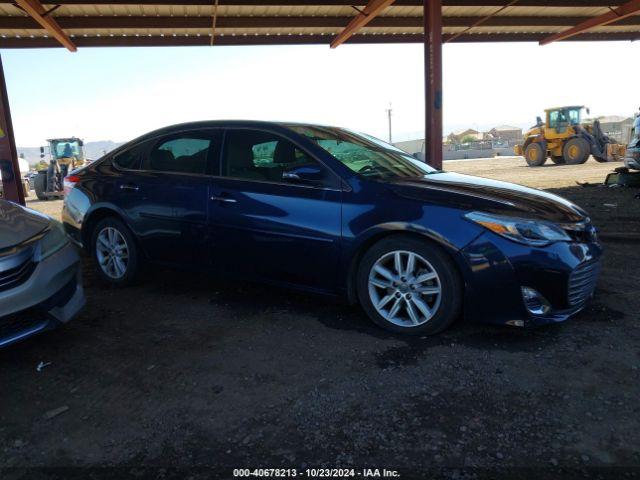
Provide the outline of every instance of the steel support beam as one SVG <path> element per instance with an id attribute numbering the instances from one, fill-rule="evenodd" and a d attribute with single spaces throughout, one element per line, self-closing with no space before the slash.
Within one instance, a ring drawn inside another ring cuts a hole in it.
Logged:
<path id="1" fill-rule="evenodd" d="M 127 36 L 75 37 L 77 47 L 158 47 L 181 46 L 210 46 L 210 39 L 209 35 L 169 36 L 139 36 Z M 216 37 L 215 45 L 219 46 L 276 45 L 327 45 L 327 35 L 314 34 L 296 35 L 223 35 L 219 33 Z M 456 39 L 453 43 L 514 42 L 539 42 L 545 34 L 533 33 L 477 34 L 469 33 Z M 387 34 L 383 35 L 361 34 L 354 36 L 349 43 L 354 44 L 391 44 L 424 43 L 424 34 Z M 52 38 L 14 38 L 0 38 L 0 49 L 53 48 L 59 47 L 59 43 Z M 614 33 L 586 33 L 571 37 L 566 41 L 640 41 L 640 32 L 616 32 Z M 449 35 L 444 34 L 442 39 L 447 39 Z"/>
<path id="2" fill-rule="evenodd" d="M 25 205 L 25 199 L 18 160 L 10 111 L 7 90 L 1 56 L 0 59 L 0 169 L 2 176 L 3 195 L 5 199 Z"/>
<path id="3" fill-rule="evenodd" d="M 442 169 L 443 153 L 442 149 L 443 125 L 442 62 L 442 0 L 424 0 L 424 51 L 425 87 L 425 159 L 428 164 L 437 169 Z"/>
<path id="4" fill-rule="evenodd" d="M 391 5 L 396 0 L 370 0 L 369 2 L 359 14 L 349 22 L 342 32 L 337 35 L 335 39 L 331 43 L 331 48 L 335 48 L 342 44 L 355 34 L 360 29 L 365 26 L 385 9 Z"/>
<path id="5" fill-rule="evenodd" d="M 47 11 L 39 1 L 40 0 L 15 0 L 16 4 L 30 16 L 54 38 L 70 51 L 75 52 L 77 48 L 68 35 L 61 28 L 53 17 L 47 15 Z"/>
<path id="6" fill-rule="evenodd" d="M 280 7 L 287 6 L 363 6 L 367 4 L 367 0 L 225 0 L 223 6 L 276 6 Z M 53 3 L 58 5 L 167 5 L 186 6 L 191 5 L 212 7 L 212 0 L 57 0 Z M 521 0 L 518 5 L 528 7 L 602 7 L 618 6 L 624 4 L 626 0 Z M 473 7 L 490 6 L 500 7 L 505 4 L 505 0 L 442 0 L 443 6 L 469 6 Z M 423 5 L 423 0 L 396 0 L 396 6 L 419 6 Z M 14 4 L 16 0 L 0 0 L 0 4 Z"/>
<path id="7" fill-rule="evenodd" d="M 631 16 L 636 15 L 640 12 L 640 0 L 632 0 L 616 8 L 610 8 L 609 12 L 585 21 L 571 28 L 559 33 L 548 36 L 541 41 L 539 45 L 546 45 L 556 41 L 560 41 L 590 30 L 596 27 L 603 26 L 610 24 Z"/>
<path id="8" fill-rule="evenodd" d="M 172 16 L 108 16 L 56 16 L 55 20 L 64 30 L 81 29 L 156 29 L 176 28 L 211 29 L 211 17 L 203 16 L 184 17 Z M 351 21 L 353 17 L 337 16 L 295 16 L 287 17 L 265 16 L 217 16 L 217 29 L 251 28 L 339 28 Z M 443 16 L 443 27 L 465 27 L 469 29 L 481 25 L 487 27 L 524 27 L 529 26 L 546 27 L 551 26 L 570 27 L 590 19 L 592 17 L 576 16 L 550 17 L 532 16 L 516 16 L 510 15 L 477 17 L 469 16 Z M 367 27 L 422 28 L 424 19 L 420 16 L 378 16 L 369 23 Z M 23 29 L 35 29 L 40 27 L 31 17 L 17 16 L 0 17 L 0 29 L 16 30 Z M 631 16 L 613 23 L 619 26 L 640 26 L 640 16 Z M 454 41 L 451 35 L 448 41 Z"/>

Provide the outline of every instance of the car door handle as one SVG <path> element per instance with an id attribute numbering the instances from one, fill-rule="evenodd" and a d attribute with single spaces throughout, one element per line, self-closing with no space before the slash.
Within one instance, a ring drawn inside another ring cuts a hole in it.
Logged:
<path id="1" fill-rule="evenodd" d="M 139 189 L 140 188 L 136 185 L 130 184 L 123 184 L 119 186 L 120 190 L 134 191 L 138 191 Z"/>
<path id="2" fill-rule="evenodd" d="M 229 197 L 223 196 L 212 196 L 211 195 L 210 200 L 215 201 L 217 201 L 225 203 L 237 203 L 237 200 Z"/>

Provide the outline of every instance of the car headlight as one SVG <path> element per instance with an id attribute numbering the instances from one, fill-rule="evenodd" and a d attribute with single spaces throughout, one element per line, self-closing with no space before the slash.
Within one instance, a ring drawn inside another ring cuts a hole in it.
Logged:
<path id="1" fill-rule="evenodd" d="M 554 223 L 542 221 L 507 217 L 478 212 L 471 212 L 465 215 L 466 218 L 479 224 L 497 234 L 514 241 L 533 246 L 544 246 L 557 241 L 570 241 L 571 239 L 567 233 Z"/>
<path id="2" fill-rule="evenodd" d="M 62 224 L 56 221 L 52 220 L 48 230 L 40 241 L 39 246 L 40 246 L 39 251 L 38 259 L 43 260 L 57 252 L 65 246 L 69 241 L 63 228 Z"/>

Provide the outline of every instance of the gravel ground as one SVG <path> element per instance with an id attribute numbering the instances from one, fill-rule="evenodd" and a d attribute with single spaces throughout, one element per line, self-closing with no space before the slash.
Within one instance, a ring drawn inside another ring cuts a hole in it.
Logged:
<path id="1" fill-rule="evenodd" d="M 406 338 L 388 334 L 371 325 L 360 310 L 312 296 L 163 269 L 149 270 L 137 286 L 122 290 L 104 287 L 87 266 L 85 276 L 88 305 L 79 319 L 62 328 L 0 352 L 0 464 L 9 478 L 85 475 L 87 470 L 31 470 L 35 467 L 116 467 L 91 472 L 103 476 L 156 476 L 181 478 L 188 467 L 190 475 L 232 478 L 232 467 L 384 467 L 398 469 L 402 477 L 459 478 L 638 478 L 640 474 L 640 334 L 638 327 L 640 268 L 640 199 L 633 198 L 639 190 L 576 186 L 578 167 L 527 168 L 522 177 L 534 182 L 551 175 L 574 186 L 554 191 L 586 207 L 601 230 L 607 256 L 595 299 L 581 315 L 561 325 L 528 330 L 460 323 L 435 338 Z M 492 170 L 499 179 L 504 172 L 476 162 L 447 162 L 448 170 Z M 51 363 L 38 372 L 39 362 Z"/>

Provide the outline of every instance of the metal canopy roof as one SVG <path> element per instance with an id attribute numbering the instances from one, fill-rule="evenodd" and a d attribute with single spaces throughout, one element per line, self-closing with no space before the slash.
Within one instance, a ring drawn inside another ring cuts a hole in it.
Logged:
<path id="1" fill-rule="evenodd" d="M 26 48 L 61 47 L 61 40 L 54 38 L 41 24 L 53 19 L 75 46 L 177 46 L 200 45 L 329 44 L 367 4 L 367 0 L 245 0 L 59 0 L 54 3 L 40 3 L 36 0 L 0 0 L 0 48 Z M 464 42 L 539 41 L 586 21 L 612 12 L 611 8 L 626 4 L 626 0 L 564 0 L 530 1 L 487 0 L 483 1 L 443 0 L 443 41 Z M 350 38 L 347 43 L 406 43 L 423 41 L 423 0 L 396 0 Z M 598 26 L 574 36 L 569 40 L 640 40 L 640 16 L 629 16 L 604 26 Z M 27 13 L 31 7 L 40 8 L 41 19 L 40 23 Z M 479 26 L 472 26 L 487 17 Z"/>

